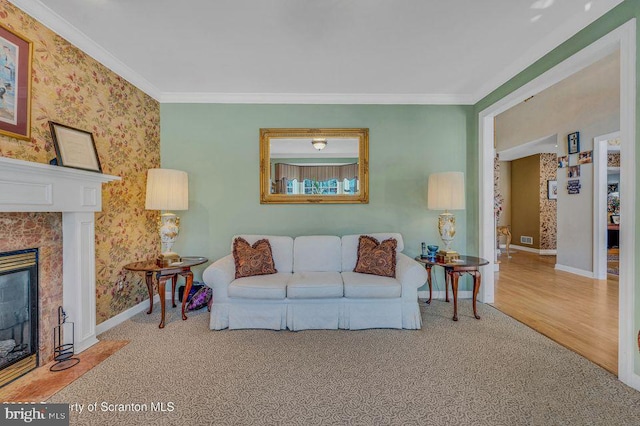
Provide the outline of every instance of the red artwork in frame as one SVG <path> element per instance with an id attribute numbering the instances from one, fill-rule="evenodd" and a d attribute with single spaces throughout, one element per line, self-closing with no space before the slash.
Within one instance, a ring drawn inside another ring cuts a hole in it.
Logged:
<path id="1" fill-rule="evenodd" d="M 31 80 L 32 42 L 15 33 L 8 28 L 0 24 L 0 133 L 12 137 L 29 140 L 31 128 L 30 122 Z"/>

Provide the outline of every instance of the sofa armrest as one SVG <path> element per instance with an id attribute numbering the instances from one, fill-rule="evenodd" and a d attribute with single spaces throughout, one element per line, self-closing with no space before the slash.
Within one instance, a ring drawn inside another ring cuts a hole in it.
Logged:
<path id="1" fill-rule="evenodd" d="M 402 289 L 402 299 L 417 300 L 417 289 L 423 286 L 427 281 L 427 272 L 423 265 L 413 259 L 402 253 L 398 253 L 396 263 L 396 279 L 401 283 Z"/>
<path id="2" fill-rule="evenodd" d="M 206 268 L 202 276 L 206 285 L 212 288 L 214 300 L 220 302 L 228 299 L 228 286 L 235 278 L 235 263 L 232 255 L 230 254 L 216 261 Z"/>

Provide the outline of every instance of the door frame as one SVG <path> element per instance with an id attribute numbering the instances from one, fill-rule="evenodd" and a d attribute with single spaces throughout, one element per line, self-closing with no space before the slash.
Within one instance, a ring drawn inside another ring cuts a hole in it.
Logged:
<path id="1" fill-rule="evenodd" d="M 480 112 L 478 118 L 479 144 L 479 255 L 486 259 L 495 259 L 495 242 L 496 234 L 493 209 L 494 162 L 494 120 L 495 116 L 560 81 L 611 53 L 619 49 L 620 55 L 620 133 L 625 155 L 621 157 L 621 183 L 629 181 L 629 185 L 621 185 L 621 199 L 626 200 L 621 205 L 621 225 L 626 231 L 620 235 L 619 317 L 618 356 L 618 376 L 621 381 L 640 391 L 640 375 L 634 374 L 634 360 L 636 344 L 634 310 L 635 246 L 636 224 L 634 208 L 636 203 L 636 195 L 632 189 L 636 180 L 635 162 L 636 118 L 636 19 L 633 18 L 596 41 Z M 488 265 L 479 296 L 484 303 L 492 303 L 494 299 L 494 288 L 493 265 Z"/>
<path id="2" fill-rule="evenodd" d="M 614 139 L 620 138 L 620 132 L 614 132 L 594 138 L 594 148 L 593 159 L 594 163 L 593 224 L 593 278 L 600 280 L 607 280 L 607 221 L 608 217 L 607 210 L 607 201 L 608 195 L 607 191 L 608 171 L 607 161 L 609 149 L 608 148 L 608 141 Z"/>

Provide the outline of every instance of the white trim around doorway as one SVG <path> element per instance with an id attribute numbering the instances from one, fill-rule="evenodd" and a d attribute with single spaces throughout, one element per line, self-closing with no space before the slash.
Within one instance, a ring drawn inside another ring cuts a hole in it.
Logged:
<path id="1" fill-rule="evenodd" d="M 479 113 L 479 138 L 480 142 L 479 161 L 479 238 L 480 242 L 479 255 L 486 259 L 495 259 L 495 243 L 496 239 L 493 209 L 494 164 L 494 120 L 495 116 L 577 72 L 618 49 L 620 50 L 621 75 L 620 98 L 620 135 L 625 155 L 621 159 L 621 182 L 630 182 L 630 185 L 621 185 L 621 199 L 626 200 L 621 205 L 621 225 L 626 230 L 620 237 L 619 316 L 618 376 L 621 381 L 640 391 L 640 376 L 634 373 L 633 366 L 636 339 L 634 326 L 635 229 L 636 225 L 634 208 L 636 196 L 632 189 L 636 174 L 635 165 L 636 158 L 635 149 L 636 119 L 635 105 L 636 99 L 636 19 L 634 18 L 612 31 L 559 64 L 514 91 Z M 482 302 L 491 304 L 494 300 L 494 288 L 493 265 L 489 265 L 484 275 L 479 297 Z"/>
<path id="2" fill-rule="evenodd" d="M 594 138 L 594 150 L 593 154 L 594 168 L 594 178 L 593 235 L 593 278 L 603 280 L 607 279 L 607 221 L 608 217 L 607 210 L 607 189 L 608 169 L 607 165 L 608 153 L 608 141 L 614 139 L 620 138 L 620 132 L 615 132 Z"/>

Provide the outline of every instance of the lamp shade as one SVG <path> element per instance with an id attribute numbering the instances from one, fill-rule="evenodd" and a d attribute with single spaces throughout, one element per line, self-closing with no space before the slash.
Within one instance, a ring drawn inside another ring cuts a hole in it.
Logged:
<path id="1" fill-rule="evenodd" d="M 443 172 L 431 174 L 428 179 L 428 195 L 427 199 L 428 209 L 433 210 L 461 210 L 465 209 L 465 197 L 464 172 Z"/>
<path id="2" fill-rule="evenodd" d="M 148 170 L 147 179 L 147 187 L 145 208 L 148 210 L 188 210 L 188 176 L 186 172 L 177 170 L 156 168 Z"/>

